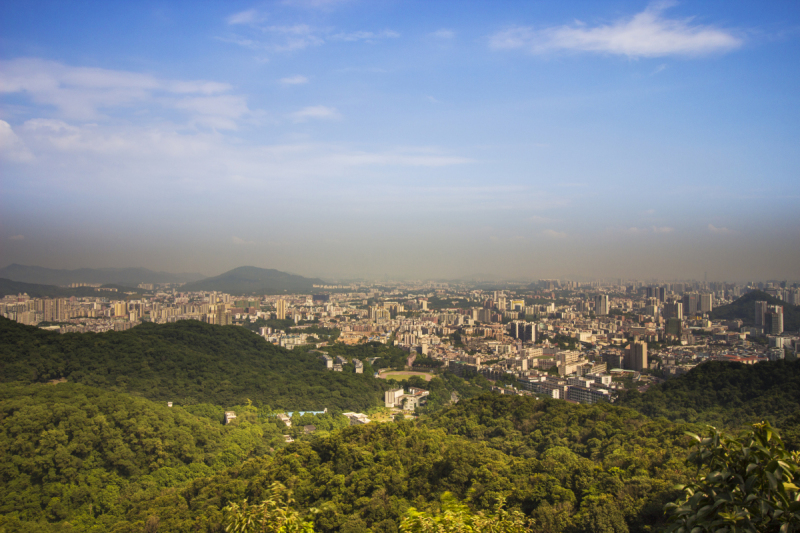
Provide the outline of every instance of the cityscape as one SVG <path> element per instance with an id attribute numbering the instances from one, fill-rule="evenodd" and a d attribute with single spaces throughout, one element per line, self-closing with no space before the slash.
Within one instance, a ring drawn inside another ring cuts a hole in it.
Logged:
<path id="1" fill-rule="evenodd" d="M 0 10 L 0 533 L 800 533 L 800 1 L 508 0 L 231 0 L 227 2 L 4 0 Z"/>
<path id="2" fill-rule="evenodd" d="M 408 354 L 406 368 L 424 375 L 432 370 L 483 375 L 503 394 L 542 395 L 584 403 L 615 400 L 615 392 L 632 386 L 644 392 L 650 385 L 683 374 L 705 361 L 728 361 L 749 364 L 795 358 L 800 348 L 800 331 L 785 328 L 783 305 L 771 305 L 765 300 L 753 300 L 749 313 L 737 318 L 716 318 L 714 312 L 749 293 L 766 295 L 793 308 L 800 305 L 800 286 L 783 281 L 742 284 L 703 282 L 650 283 L 623 279 L 584 283 L 562 280 L 540 280 L 527 286 L 490 290 L 457 283 L 431 282 L 359 283 L 313 286 L 312 294 L 240 295 L 221 292 L 183 292 L 179 284 L 139 283 L 137 293 L 94 284 L 98 297 L 30 298 L 27 294 L 7 295 L 0 302 L 2 317 L 61 333 L 125 331 L 145 321 L 160 324 L 192 319 L 219 326 L 245 326 L 278 347 L 318 352 L 327 369 L 342 372 L 344 364 L 352 363 L 354 372 L 363 373 L 365 360 L 328 357 L 324 349 L 330 341 L 351 345 L 374 343 L 396 346 Z M 92 286 L 74 282 L 69 288 Z"/>

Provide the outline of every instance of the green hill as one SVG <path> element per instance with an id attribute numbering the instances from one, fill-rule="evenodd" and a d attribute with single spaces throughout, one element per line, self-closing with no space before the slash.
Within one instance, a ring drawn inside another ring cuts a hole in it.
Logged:
<path id="1" fill-rule="evenodd" d="M 108 531 L 132 503 L 165 489 L 185 486 L 190 480 L 209 476 L 252 457 L 268 454 L 272 445 L 283 446 L 280 428 L 273 420 L 260 424 L 249 424 L 247 408 L 238 409 L 239 419 L 229 425 L 196 416 L 183 409 L 117 392 L 106 391 L 77 384 L 62 383 L 57 385 L 26 385 L 0 384 L 0 466 L 0 531 L 41 531 L 49 529 L 48 522 L 56 524 L 53 529 L 59 531 L 94 531 Z"/>
<path id="2" fill-rule="evenodd" d="M 777 427 L 784 428 L 784 437 L 788 444 L 800 448 L 800 361 L 776 361 L 748 365 L 730 362 L 710 362 L 699 365 L 686 374 L 651 387 L 643 394 L 633 390 L 625 391 L 616 403 L 636 410 L 650 417 L 663 417 L 669 420 L 710 424 L 720 428 L 736 429 L 766 419 Z"/>
<path id="3" fill-rule="evenodd" d="M 783 307 L 784 315 L 784 331 L 795 332 L 800 328 L 800 306 L 791 305 L 764 292 L 760 291 L 751 291 L 736 300 L 730 304 L 718 307 L 713 310 L 710 315 L 712 319 L 718 320 L 741 319 L 745 324 L 754 325 L 755 301 L 765 301 L 770 305 L 777 305 Z"/>
<path id="4" fill-rule="evenodd" d="M 180 290 L 189 292 L 196 291 L 218 291 L 237 295 L 252 294 L 306 293 L 312 292 L 314 284 L 324 284 L 322 280 L 314 278 L 308 278 L 272 269 L 266 269 L 249 266 L 234 269 L 217 276 L 186 284 Z"/>
<path id="5" fill-rule="evenodd" d="M 350 427 L 292 444 L 268 457 L 257 457 L 210 476 L 191 480 L 178 489 L 154 487 L 130 500 L 122 500 L 106 519 L 116 532 L 142 532 L 149 523 L 160 533 L 190 531 L 223 532 L 223 507 L 230 502 L 260 502 L 275 481 L 293 488 L 296 509 L 313 521 L 316 532 L 397 532 L 403 514 L 412 506 L 422 510 L 437 510 L 440 496 L 447 490 L 476 510 L 492 508 L 498 497 L 506 497 L 508 508 L 519 509 L 536 521 L 537 531 L 564 532 L 591 531 L 626 532 L 650 531 L 663 521 L 663 504 L 675 497 L 674 484 L 685 481 L 683 460 L 691 441 L 682 433 L 688 427 L 653 421 L 635 412 L 610 405 L 574 405 L 567 402 L 489 395 L 464 401 L 425 422 L 406 421 Z"/>
<path id="6" fill-rule="evenodd" d="M 107 389 L 135 393 L 150 399 L 184 404 L 209 403 L 225 406 L 245 403 L 249 399 L 257 404 L 283 409 L 318 410 L 324 409 L 363 410 L 382 403 L 386 382 L 365 374 L 326 371 L 316 354 L 288 351 L 267 342 L 261 337 L 239 326 L 215 326 L 195 321 L 184 321 L 163 325 L 143 324 L 125 332 L 58 334 L 19 324 L 3 318 L 0 322 L 0 381 L 33 383 L 65 378 L 69 381 Z"/>

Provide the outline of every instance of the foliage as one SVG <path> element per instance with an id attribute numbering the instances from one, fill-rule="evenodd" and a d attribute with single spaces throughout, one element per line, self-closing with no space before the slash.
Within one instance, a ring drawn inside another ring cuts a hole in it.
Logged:
<path id="1" fill-rule="evenodd" d="M 134 501 L 151 498 L 163 491 L 172 491 L 195 479 L 211 475 L 247 459 L 269 454 L 271 446 L 281 446 L 283 441 L 276 425 L 249 423 L 246 407 L 240 408 L 236 423 L 226 426 L 205 418 L 199 418 L 182 409 L 117 392 L 106 391 L 77 384 L 63 383 L 56 385 L 0 385 L 0 455 L 8 460 L 0 461 L 0 514 L 8 521 L 27 523 L 43 520 L 55 522 L 66 521 L 87 530 L 94 526 L 104 531 L 109 523 L 118 521 Z"/>
<path id="2" fill-rule="evenodd" d="M 800 423 L 800 361 L 775 361 L 747 365 L 731 362 L 709 362 L 699 365 L 686 374 L 650 387 L 644 394 L 629 390 L 619 396 L 617 404 L 633 408 L 653 418 L 663 417 L 673 421 L 697 422 L 727 428 L 736 428 L 763 420 L 769 421 L 774 425 L 785 429 L 784 436 L 788 445 L 793 448 L 800 445 Z"/>
<path id="3" fill-rule="evenodd" d="M 232 326 L 216 326 L 190 320 L 161 325 L 145 323 L 124 332 L 58 334 L 19 324 L 0 317 L 0 381 L 41 382 L 62 378 L 87 385 L 139 394 L 150 399 L 186 405 L 203 402 L 223 406 L 244 404 L 248 398 L 259 405 L 282 409 L 320 410 L 324 408 L 346 410 L 364 410 L 381 402 L 386 383 L 370 375 L 326 371 L 317 354 L 300 351 L 292 352 L 269 343 L 243 328 Z"/>
<path id="4" fill-rule="evenodd" d="M 500 497 L 492 513 L 487 513 L 483 511 L 473 514 L 467 505 L 458 501 L 450 492 L 444 492 L 441 497 L 441 512 L 429 512 L 419 511 L 412 507 L 407 510 L 400 527 L 400 531 L 404 533 L 447 533 L 452 532 L 521 533 L 527 531 L 529 519 L 518 510 L 504 510 L 505 499 Z"/>
<path id="5" fill-rule="evenodd" d="M 240 505 L 236 503 L 231 503 L 223 509 L 226 515 L 226 526 L 225 531 L 232 533 L 309 533 L 313 532 L 313 526 L 311 522 L 303 520 L 299 513 L 291 507 L 294 503 L 290 492 L 281 483 L 274 483 L 270 488 L 269 497 L 260 504 L 250 506 L 246 500 Z"/>
<path id="6" fill-rule="evenodd" d="M 691 453 L 687 461 L 698 468 L 698 479 L 683 487 L 684 497 L 675 503 L 668 504 L 665 509 L 670 515 L 670 523 L 665 531 L 680 533 L 696 531 L 744 532 L 797 531 L 800 526 L 800 453 L 786 451 L 776 430 L 764 422 L 753 425 L 753 430 L 740 439 L 727 436 L 712 427 L 707 438 L 691 435 L 697 442 L 697 449 Z"/>

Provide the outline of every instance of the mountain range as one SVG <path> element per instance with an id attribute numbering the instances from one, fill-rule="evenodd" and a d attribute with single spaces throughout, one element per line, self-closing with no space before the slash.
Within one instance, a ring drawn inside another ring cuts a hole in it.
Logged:
<path id="1" fill-rule="evenodd" d="M 89 283 L 112 284 L 135 287 L 140 283 L 183 283 L 203 279 L 205 275 L 198 273 L 177 273 L 158 272 L 143 268 L 103 268 L 99 269 L 85 268 L 72 270 L 47 268 L 27 265 L 12 264 L 0 269 L 0 277 L 19 282 L 49 285 L 65 286 L 75 283 Z"/>
<path id="2" fill-rule="evenodd" d="M 206 277 L 198 273 L 177 273 L 157 272 L 143 268 L 93 269 L 62 270 L 15 264 L 0 269 L 0 291 L 4 294 L 15 294 L 19 292 L 26 292 L 32 296 L 68 296 L 73 294 L 63 287 L 76 283 L 97 283 L 106 285 L 111 284 L 128 287 L 135 287 L 142 283 L 185 283 L 181 290 L 190 291 L 216 291 L 234 294 L 273 294 L 289 292 L 310 292 L 315 284 L 324 284 L 322 280 L 315 278 L 309 278 L 272 269 L 267 269 L 250 266 L 239 267 L 214 277 Z"/>

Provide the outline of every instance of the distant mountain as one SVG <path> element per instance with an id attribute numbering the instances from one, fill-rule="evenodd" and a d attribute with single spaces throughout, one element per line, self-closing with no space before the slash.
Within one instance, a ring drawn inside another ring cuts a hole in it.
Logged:
<path id="1" fill-rule="evenodd" d="M 85 268 L 73 270 L 53 269 L 35 266 L 12 264 L 0 269 L 0 277 L 19 282 L 39 284 L 64 286 L 74 283 L 89 283 L 112 284 L 135 287 L 140 283 L 181 283 L 195 281 L 205 278 L 203 274 L 197 273 L 176 273 L 158 272 L 143 268 L 109 268 L 97 269 Z"/>
<path id="2" fill-rule="evenodd" d="M 66 298 L 74 296 L 77 297 L 92 297 L 101 296 L 122 299 L 127 295 L 123 293 L 144 293 L 143 289 L 139 289 L 111 284 L 104 284 L 103 287 L 110 288 L 116 288 L 117 292 L 102 291 L 93 287 L 79 287 L 73 288 L 50 285 L 27 283 L 14 281 L 0 277 L 0 297 L 24 293 L 33 298 Z"/>
<path id="3" fill-rule="evenodd" d="M 714 309 L 710 315 L 712 319 L 739 319 L 743 320 L 745 324 L 754 324 L 755 301 L 765 301 L 770 305 L 782 306 L 784 313 L 784 331 L 795 332 L 800 328 L 800 306 L 791 305 L 764 292 L 758 290 L 749 292 L 730 304 L 721 306 Z"/>
<path id="4" fill-rule="evenodd" d="M 273 269 L 266 269 L 249 266 L 234 269 L 217 276 L 186 284 L 181 289 L 185 291 L 216 291 L 234 294 L 273 294 L 287 292 L 311 292 L 314 284 L 324 284 L 322 280 L 315 278 L 306 278 L 302 276 L 291 274 Z"/>

